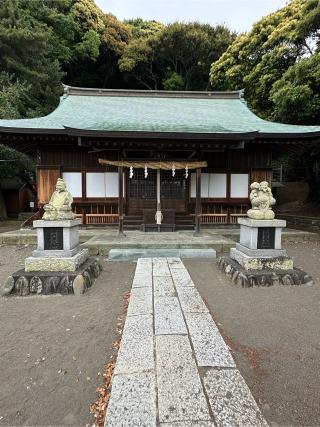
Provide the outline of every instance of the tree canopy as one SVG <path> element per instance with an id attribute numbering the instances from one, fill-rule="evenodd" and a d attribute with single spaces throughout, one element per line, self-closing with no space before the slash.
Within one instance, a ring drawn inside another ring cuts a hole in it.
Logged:
<path id="1" fill-rule="evenodd" d="M 105 13 L 91 0 L 1 0 L 0 5 L 0 93 L 4 96 L 0 101 L 0 118 L 34 117 L 48 114 L 57 106 L 62 90 L 61 82 L 76 86 L 119 88 L 139 88 L 176 90 L 181 89 L 193 90 L 200 89 L 204 90 L 209 87 L 208 75 L 211 62 L 217 59 L 227 48 L 234 36 L 227 28 L 196 23 L 177 23 L 165 25 L 156 21 L 146 21 L 140 18 L 129 20 L 122 22 L 110 13 Z"/>
<path id="2" fill-rule="evenodd" d="M 213 62 L 210 73 L 210 80 L 214 89 L 232 90 L 241 88 L 245 88 L 245 96 L 253 110 L 263 117 L 289 122 L 312 123 L 317 119 L 315 113 L 319 108 L 314 104 L 320 101 L 311 102 L 312 94 L 317 90 L 318 78 L 307 70 L 310 65 L 315 73 L 319 74 L 319 62 L 317 58 L 320 42 L 320 5 L 318 0 L 293 0 L 285 7 L 267 16 L 254 25 L 249 33 L 240 34 L 217 61 Z M 309 115 L 303 113 L 306 100 L 312 108 Z M 285 92 L 287 100 L 282 99 Z"/>
<path id="3" fill-rule="evenodd" d="M 234 36 L 226 27 L 220 26 L 213 27 L 207 24 L 201 24 L 197 22 L 189 23 L 175 23 L 165 26 L 154 21 L 145 22 L 139 20 L 131 22 L 133 36 L 119 61 L 120 70 L 126 72 L 141 85 L 151 89 L 184 90 L 206 90 L 209 86 L 208 76 L 211 63 L 221 55 L 233 40 Z"/>

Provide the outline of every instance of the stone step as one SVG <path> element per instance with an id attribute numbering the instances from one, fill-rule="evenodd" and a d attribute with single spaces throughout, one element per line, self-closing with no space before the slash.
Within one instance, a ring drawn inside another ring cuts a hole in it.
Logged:
<path id="1" fill-rule="evenodd" d="M 203 249 L 199 248 L 185 249 L 145 249 L 133 248 L 131 249 L 111 249 L 109 252 L 108 259 L 111 261 L 122 261 L 137 260 L 140 258 L 167 257 L 190 258 L 216 258 L 216 251 L 213 249 Z"/>
<path id="2" fill-rule="evenodd" d="M 127 230 L 140 230 L 141 228 L 141 224 L 124 224 L 124 229 Z"/>
<path id="3" fill-rule="evenodd" d="M 190 230 L 190 231 L 195 229 L 193 228 L 195 228 L 193 224 L 186 224 L 180 225 L 182 224 L 176 224 L 175 230 L 178 231 Z"/>

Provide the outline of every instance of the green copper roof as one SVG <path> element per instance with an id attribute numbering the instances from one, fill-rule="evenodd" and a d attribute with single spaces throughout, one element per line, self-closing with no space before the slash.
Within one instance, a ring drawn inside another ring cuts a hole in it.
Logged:
<path id="1" fill-rule="evenodd" d="M 165 92 L 86 89 L 66 87 L 65 94 L 61 99 L 60 105 L 50 114 L 44 117 L 30 119 L 8 120 L 0 120 L 0 131 L 13 130 L 17 132 L 21 129 L 34 129 L 38 132 L 45 129 L 50 130 L 61 130 L 68 128 L 106 132 L 152 132 L 202 133 L 215 134 L 259 132 L 265 134 L 303 134 L 313 132 L 320 132 L 320 126 L 303 126 L 291 125 L 269 122 L 261 119 L 250 111 L 241 97 L 241 92 Z"/>

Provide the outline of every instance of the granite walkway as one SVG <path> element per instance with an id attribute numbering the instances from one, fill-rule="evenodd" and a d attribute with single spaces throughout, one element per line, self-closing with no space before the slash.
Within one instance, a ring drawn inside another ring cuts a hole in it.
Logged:
<path id="1" fill-rule="evenodd" d="M 139 258 L 133 282 L 129 307 L 112 382 L 112 389 L 105 424 L 109 427 L 146 426 L 179 427 L 238 426 L 268 426 L 251 393 L 239 371 L 218 329 L 184 265 L 179 258 Z"/>

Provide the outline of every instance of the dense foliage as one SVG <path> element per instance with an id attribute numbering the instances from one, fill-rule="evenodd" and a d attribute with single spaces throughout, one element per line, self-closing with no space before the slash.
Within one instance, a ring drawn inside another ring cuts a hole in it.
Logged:
<path id="1" fill-rule="evenodd" d="M 4 178 L 14 178 L 21 182 L 21 183 L 31 181 L 35 176 L 35 165 L 34 161 L 24 154 L 6 146 L 0 144 L 0 180 Z"/>
<path id="2" fill-rule="evenodd" d="M 218 59 L 235 37 L 226 27 L 220 26 L 213 27 L 207 24 L 193 23 L 175 23 L 165 26 L 153 21 L 147 22 L 142 26 L 141 20 L 127 21 L 132 29 L 133 36 L 119 62 L 120 70 L 127 73 L 128 79 L 133 78 L 142 86 L 149 89 L 184 90 L 205 90 L 209 88 L 209 80 L 208 75 L 212 61 Z"/>
<path id="3" fill-rule="evenodd" d="M 319 78 L 320 70 L 319 66 L 320 30 L 320 4 L 318 0 L 293 0 L 287 6 L 264 18 L 254 25 L 251 32 L 239 35 L 220 58 L 212 64 L 210 77 L 213 88 L 230 90 L 244 88 L 246 98 L 253 110 L 263 117 L 291 123 L 319 123 L 320 100 L 319 95 Z"/>
<path id="4" fill-rule="evenodd" d="M 227 28 L 219 26 L 213 27 L 197 23 L 183 24 L 175 23 L 167 26 L 155 21 L 145 21 L 138 19 L 121 22 L 114 15 L 103 13 L 92 0 L 0 0 L 0 118 L 32 117 L 46 114 L 56 108 L 62 89 L 61 82 L 77 86 L 118 88 L 181 89 L 208 89 L 209 81 L 208 75 L 211 62 L 219 58 L 235 37 Z"/>

